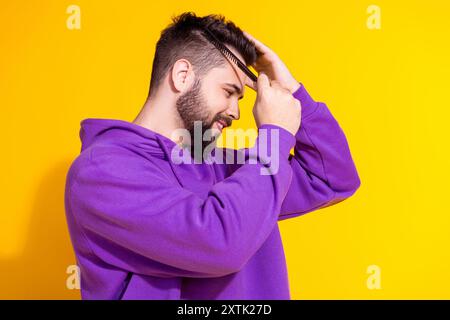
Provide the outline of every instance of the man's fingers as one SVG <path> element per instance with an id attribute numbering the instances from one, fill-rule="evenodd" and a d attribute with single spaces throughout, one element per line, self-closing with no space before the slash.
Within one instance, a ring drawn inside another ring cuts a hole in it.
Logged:
<path id="1" fill-rule="evenodd" d="M 271 52 L 272 50 L 267 46 L 260 41 L 258 40 L 247 32 L 245 31 L 243 31 L 244 35 L 255 44 L 255 46 L 260 53 L 263 54 Z"/>

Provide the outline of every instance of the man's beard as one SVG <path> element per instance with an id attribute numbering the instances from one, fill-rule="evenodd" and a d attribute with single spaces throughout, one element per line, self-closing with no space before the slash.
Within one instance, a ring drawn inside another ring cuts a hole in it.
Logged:
<path id="1" fill-rule="evenodd" d="M 212 120 L 209 120 L 210 118 L 208 110 L 209 110 L 207 103 L 206 103 L 201 91 L 201 79 L 196 78 L 195 82 L 190 90 L 180 96 L 176 102 L 177 111 L 185 127 L 190 133 L 191 141 L 189 141 L 189 148 L 192 156 L 200 156 L 193 153 L 196 151 L 201 151 L 201 157 L 206 147 L 211 144 L 216 145 L 220 133 L 213 135 L 211 130 L 208 132 L 212 134 L 204 137 L 211 140 L 204 142 L 203 137 L 206 131 L 212 128 L 214 122 L 223 119 L 229 125 L 229 120 L 219 115 L 214 116 Z M 201 131 L 201 141 L 194 141 L 194 132 L 195 127 L 198 132 Z M 197 148 L 195 148 L 195 144 L 197 144 Z M 200 149 L 198 144 L 200 144 Z"/>

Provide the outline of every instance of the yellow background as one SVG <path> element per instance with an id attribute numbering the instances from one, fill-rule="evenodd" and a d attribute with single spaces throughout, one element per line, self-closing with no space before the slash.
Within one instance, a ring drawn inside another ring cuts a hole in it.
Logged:
<path id="1" fill-rule="evenodd" d="M 65 221 L 63 200 L 65 176 L 71 162 L 79 152 L 79 122 L 86 117 L 114 118 L 132 121 L 146 99 L 155 44 L 171 16 L 186 11 L 195 11 L 198 15 L 221 13 L 274 49 L 315 99 L 326 103 L 346 133 L 362 182 L 361 187 L 353 197 L 340 204 L 280 223 L 286 252 L 293 299 L 337 299 L 450 298 L 450 212 L 448 203 L 449 89 L 449 24 L 450 4 L 445 1 L 222 1 L 49 1 L 3 1 L 0 6 L 0 90 L 2 153 L 1 157 L 0 258 L 0 298 L 79 299 L 79 291 L 66 289 L 66 267 L 75 263 Z M 251 110 L 256 95 L 247 88 L 247 95 L 241 103 L 241 120 L 234 124 L 234 129 L 254 127 Z M 68 30 L 66 8 L 73 3 L 81 7 L 81 30 Z M 381 30 L 367 29 L 367 7 L 372 4 L 381 7 Z M 366 284 L 369 265 L 377 265 L 381 271 L 381 290 L 369 290 Z"/>

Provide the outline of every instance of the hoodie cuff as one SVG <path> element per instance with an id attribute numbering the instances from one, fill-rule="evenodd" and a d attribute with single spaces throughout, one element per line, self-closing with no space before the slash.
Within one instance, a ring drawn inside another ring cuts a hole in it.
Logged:
<path id="1" fill-rule="evenodd" d="M 277 125 L 271 124 L 262 124 L 258 129 L 258 140 L 262 129 L 265 130 L 267 145 L 270 148 L 272 145 L 271 141 L 272 137 L 272 131 L 278 131 L 278 140 L 279 138 L 278 144 L 279 145 L 275 144 L 278 148 L 280 155 L 287 158 L 289 156 L 291 148 L 295 146 L 296 140 L 295 136 L 287 130 Z M 274 150 L 269 151 L 272 153 Z"/>
<path id="2" fill-rule="evenodd" d="M 294 98 L 295 98 L 300 101 L 302 110 L 301 113 L 301 118 L 303 119 L 315 112 L 318 106 L 318 102 L 314 101 L 313 99 L 306 90 L 303 84 L 304 83 L 300 83 L 300 87 L 293 93 Z"/>

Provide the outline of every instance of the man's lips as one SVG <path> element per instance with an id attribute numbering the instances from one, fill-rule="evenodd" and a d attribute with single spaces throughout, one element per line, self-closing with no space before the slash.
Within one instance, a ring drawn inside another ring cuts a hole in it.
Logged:
<path id="1" fill-rule="evenodd" d="M 224 120 L 219 120 L 218 122 L 223 125 L 221 126 L 224 128 L 228 126 L 228 125 Z"/>
<path id="2" fill-rule="evenodd" d="M 216 121 L 216 122 L 219 129 L 220 130 L 221 130 L 226 127 L 228 126 L 227 122 L 223 120 L 220 120 Z"/>

